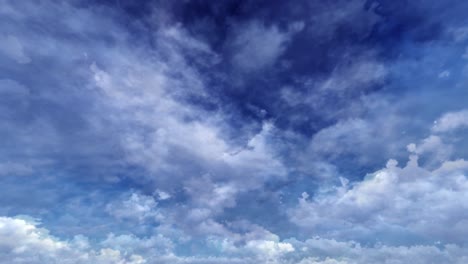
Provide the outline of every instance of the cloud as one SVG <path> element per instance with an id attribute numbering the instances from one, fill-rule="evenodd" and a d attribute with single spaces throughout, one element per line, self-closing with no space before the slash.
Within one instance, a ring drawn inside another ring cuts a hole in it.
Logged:
<path id="1" fill-rule="evenodd" d="M 425 163 L 432 163 L 439 164 L 449 160 L 452 155 L 453 151 L 453 146 L 444 142 L 441 137 L 435 135 L 431 135 L 421 141 L 421 143 L 417 145 L 413 143 L 408 145 L 407 148 L 408 151 L 419 155 L 424 155 L 430 159 Z"/>
<path id="2" fill-rule="evenodd" d="M 467 39 L 468 39 L 468 27 L 458 27 L 450 29 L 450 33 L 451 33 L 455 42 L 461 42 Z"/>
<path id="3" fill-rule="evenodd" d="M 0 82 L 0 93 L 4 96 L 26 96 L 29 94 L 29 90 L 25 87 L 19 83 L 13 80 L 9 79 L 1 79 Z"/>
<path id="4" fill-rule="evenodd" d="M 369 58 L 358 58 L 356 62 L 350 65 L 342 66 L 336 68 L 329 78 L 319 85 L 319 89 L 324 93 L 332 91 L 341 93 L 350 92 L 355 89 L 358 89 L 364 93 L 366 88 L 372 87 L 372 85 L 382 84 L 388 74 L 386 68 L 383 63 L 380 63 Z"/>
<path id="5" fill-rule="evenodd" d="M 172 197 L 171 194 L 168 193 L 164 191 L 157 189 L 154 193 L 154 195 L 158 198 L 156 199 L 163 200 L 167 200 L 171 198 Z"/>
<path id="6" fill-rule="evenodd" d="M 127 254 L 144 256 L 145 259 L 156 258 L 160 257 L 162 255 L 168 255 L 172 254 L 175 247 L 173 241 L 166 237 L 160 234 L 149 237 L 143 238 L 139 238 L 132 234 L 128 235 L 116 235 L 112 233 L 106 237 L 106 239 L 100 242 L 99 245 L 105 248 L 111 248 Z"/>
<path id="7" fill-rule="evenodd" d="M 312 25 L 308 32 L 316 37 L 316 41 L 321 42 L 329 41 L 335 37 L 339 37 L 339 29 L 345 27 L 360 38 L 364 38 L 370 34 L 375 26 L 382 18 L 372 10 L 364 8 L 367 1 L 357 0 L 351 1 L 337 1 L 332 3 L 310 2 L 310 11 L 315 14 L 309 17 L 311 25 Z"/>
<path id="8" fill-rule="evenodd" d="M 25 2 L 0 0 L 0 67 L 0 113 L 1 125 L 0 185 L 4 187 L 1 215 L 29 214 L 42 218 L 45 224 L 8 217 L 0 218 L 0 262 L 37 263 L 276 263 L 287 264 L 326 263 L 426 263 L 435 260 L 442 263 L 466 263 L 466 208 L 468 160 L 452 158 L 464 148 L 449 136 L 467 126 L 464 110 L 447 114 L 438 119 L 430 135 L 418 129 L 440 112 L 465 104 L 463 85 L 450 83 L 459 75 L 458 62 L 439 58 L 460 57 L 460 50 L 430 34 L 430 45 L 413 38 L 436 30 L 422 28 L 428 19 L 419 16 L 411 5 L 370 0 L 366 10 L 365 0 L 326 2 L 314 1 L 254 3 L 250 1 L 214 3 L 194 1 L 172 4 L 157 1 L 144 7 L 125 1 L 55 1 Z M 466 38 L 465 29 L 457 29 L 449 36 L 460 45 Z M 396 160 L 402 160 L 402 150 L 407 144 L 412 156 L 406 165 L 398 166 Z M 388 166 L 365 176 L 361 173 L 389 158 Z M 442 90 L 450 95 L 449 103 L 439 96 Z M 448 89 L 434 89 L 442 80 Z"/>
<path id="9" fill-rule="evenodd" d="M 206 78 L 192 62 L 191 58 L 204 65 L 216 64 L 219 56 L 204 42 L 192 36 L 181 25 L 156 26 L 151 34 L 157 41 L 157 48 L 139 39 L 135 42 L 130 32 L 116 21 L 119 12 L 101 5 L 83 6 L 73 3 L 44 2 L 38 3 L 21 3 L 5 2 L 0 11 L 4 13 L 2 26 L 8 31 L 18 32 L 16 39 L 28 56 L 35 59 L 29 62 L 35 70 L 0 61 L 8 72 L 8 79 L 0 80 L 0 93 L 7 103 L 3 104 L 1 117 L 5 122 L 1 132 L 5 137 L 0 169 L 10 177 L 4 180 L 11 186 L 9 200 L 20 206 L 7 206 L 26 213 L 30 210 L 52 219 L 49 223 L 62 232 L 95 232 L 99 234 L 113 228 L 120 228 L 133 231 L 147 228 L 164 220 L 163 225 L 179 225 L 189 230 L 195 222 L 201 235 L 216 233 L 231 234 L 222 222 L 212 218 L 222 215 L 224 209 L 235 206 L 238 195 L 261 187 L 270 179 L 285 179 L 287 170 L 277 152 L 273 141 L 279 131 L 268 120 L 258 126 L 248 124 L 240 131 L 228 122 L 229 114 L 222 111 L 208 111 L 188 100 L 195 94 L 198 98 L 211 98 Z M 37 192 L 42 192 L 44 186 L 55 195 L 38 201 L 37 208 L 24 207 L 25 202 L 14 199 L 21 190 L 38 187 Z M 29 176 L 38 175 L 37 180 L 25 186 L 17 183 L 16 174 Z M 271 38 L 284 37 L 278 28 L 272 26 L 266 34 Z M 34 24 L 47 29 L 53 24 L 53 30 L 40 32 L 22 25 Z M 116 193 L 100 192 L 101 184 L 110 184 Z M 71 201 L 66 205 L 52 202 L 58 197 Z M 157 202 L 165 199 L 170 206 L 159 208 Z M 91 181 L 95 183 L 82 188 L 79 182 Z M 138 190 L 130 192 L 125 184 L 137 186 Z M 79 219 L 88 219 L 89 223 L 81 225 Z M 147 195 L 155 190 L 157 199 Z M 148 192 L 139 190 L 144 185 Z M 290 30 L 299 31 L 299 25 Z M 205 174 L 206 181 L 199 180 Z M 68 189 L 56 187 L 66 185 Z M 183 201 L 183 194 L 189 199 Z"/>
<path id="10" fill-rule="evenodd" d="M 387 113 L 384 118 L 344 118 L 331 126 L 323 128 L 312 136 L 308 144 L 307 154 L 301 158 L 305 160 L 304 163 L 312 159 L 317 159 L 327 161 L 337 161 L 346 156 L 354 158 L 354 161 L 361 165 L 370 164 L 378 158 L 385 158 L 388 153 L 396 153 L 395 148 L 399 145 L 402 140 L 400 129 L 404 120 L 398 115 Z M 381 111 L 387 107 L 382 107 L 379 109 L 375 110 L 376 116 L 380 116 Z M 392 145 L 382 144 L 387 141 L 393 141 Z"/>
<path id="11" fill-rule="evenodd" d="M 128 195 L 123 195 L 122 200 L 112 202 L 106 205 L 106 210 L 109 214 L 118 219 L 125 220 L 130 220 L 134 219 L 142 222 L 149 218 L 158 218 L 159 214 L 156 209 L 157 203 L 153 197 L 133 192 Z"/>
<path id="12" fill-rule="evenodd" d="M 141 264 L 145 262 L 140 255 L 130 255 L 126 256 L 122 252 L 108 248 L 103 248 L 97 251 L 90 249 L 86 240 L 82 237 L 77 237 L 71 241 L 62 241 L 48 234 L 47 230 L 36 227 L 36 223 L 32 223 L 20 219 L 4 217 L 0 217 L 0 261 L 6 263 L 26 263 L 30 264 L 49 263 L 68 263 L 73 264 L 90 263 L 105 264 L 109 263 L 134 264 Z"/>
<path id="13" fill-rule="evenodd" d="M 459 110 L 461 111 L 450 112 L 445 114 L 437 120 L 434 123 L 434 125 L 432 129 L 433 132 L 440 133 L 448 132 L 463 128 L 468 126 L 468 110 Z"/>
<path id="14" fill-rule="evenodd" d="M 23 46 L 19 40 L 14 36 L 10 35 L 6 35 L 8 36 L 4 36 L 0 37 L 0 51 L 5 55 L 9 57 L 15 61 L 20 64 L 26 64 L 31 62 L 31 58 L 29 58 L 26 54 Z"/>
<path id="15" fill-rule="evenodd" d="M 19 163 L 5 162 L 7 163 L 0 163 L 0 175 L 4 176 L 5 175 L 9 175 L 7 176 L 14 175 L 30 175 L 33 171 L 32 167 L 31 166 Z"/>
<path id="16" fill-rule="evenodd" d="M 272 65 L 283 52 L 290 37 L 289 32 L 282 32 L 275 26 L 265 26 L 262 22 L 256 21 L 252 21 L 235 32 L 231 45 L 234 53 L 232 59 L 233 64 L 239 69 L 246 72 L 259 70 Z"/>
<path id="17" fill-rule="evenodd" d="M 293 246 L 291 244 L 282 242 L 252 240 L 247 243 L 246 248 L 248 249 L 252 249 L 258 252 L 266 261 L 276 258 L 281 255 L 287 253 L 292 252 L 295 250 Z"/>
<path id="18" fill-rule="evenodd" d="M 304 198 L 299 199 L 299 205 L 290 212 L 291 221 L 302 227 L 321 234 L 350 239 L 381 241 L 385 243 L 408 243 L 416 239 L 420 241 L 428 241 L 439 240 L 445 243 L 462 243 L 466 235 L 466 216 L 464 212 L 467 208 L 462 202 L 468 195 L 468 182 L 465 175 L 468 168 L 465 160 L 451 161 L 445 161 L 440 167 L 433 170 L 426 169 L 418 165 L 418 156 L 412 155 L 405 167 L 398 167 L 395 160 L 388 160 L 387 167 L 366 176 L 363 181 L 350 184 L 344 183 L 330 192 L 324 193 L 317 193 L 312 199 Z"/>
<path id="19" fill-rule="evenodd" d="M 298 249 L 296 258 L 301 260 L 292 263 L 303 264 L 360 264 L 383 263 L 414 263 L 419 264 L 436 262 L 449 263 L 462 263 L 466 260 L 466 248 L 454 245 L 438 246 L 433 245 L 403 246 L 396 247 L 381 245 L 373 247 L 367 247 L 353 241 L 343 242 L 331 239 L 325 239 L 317 237 L 305 241 L 287 240 Z"/>
<path id="20" fill-rule="evenodd" d="M 342 241 L 317 237 L 312 238 L 301 241 L 293 238 L 280 241 L 278 237 L 272 234 L 251 237 L 242 244 L 238 244 L 226 237 L 213 238 L 207 237 L 208 247 L 223 256 L 182 256 L 174 254 L 174 243 L 162 235 L 157 235 L 145 238 L 140 238 L 133 235 L 119 235 L 109 234 L 107 238 L 97 243 L 91 243 L 87 237 L 79 235 L 68 241 L 61 240 L 49 234 L 48 230 L 38 227 L 39 223 L 32 220 L 24 220 L 20 218 L 0 217 L 0 260 L 5 262 L 26 263 L 53 263 L 57 262 L 74 264 L 95 263 L 101 264 L 108 263 L 134 264 L 149 263 L 187 263 L 194 264 L 223 263 L 310 264 L 351 263 L 362 264 L 396 262 L 401 263 L 427 263 L 433 261 L 459 264 L 466 262 L 466 248 L 454 244 L 436 245 L 390 246 L 379 244 L 372 246 L 365 246 L 353 241 Z"/>
<path id="21" fill-rule="evenodd" d="M 246 180 L 258 185 L 269 177 L 282 177 L 286 171 L 279 159 L 275 157 L 274 148 L 268 141 L 275 131 L 271 124 L 265 123 L 262 129 L 248 141 L 246 146 L 235 144 L 228 138 L 222 136 L 222 132 L 231 128 L 223 122 L 224 115 L 220 112 L 212 115 L 192 105 L 176 100 L 187 95 L 187 91 L 205 93 L 204 84 L 199 74 L 181 59 L 176 51 L 167 55 L 176 57 L 167 62 L 146 60 L 132 53 L 125 56 L 117 55 L 113 62 L 106 65 L 107 69 L 94 63 L 90 65 L 91 80 L 89 85 L 101 91 L 102 108 L 115 114 L 107 116 L 100 113 L 98 122 L 108 122 L 122 132 L 117 135 L 126 154 L 125 158 L 128 163 L 141 166 L 151 174 L 156 174 L 160 176 L 149 178 L 172 189 L 171 183 L 179 183 L 187 179 L 204 175 L 217 178 L 229 178 L 235 182 Z M 180 73 L 183 78 L 173 78 Z M 182 161 L 185 166 L 179 166 Z M 170 39 L 168 45 L 174 40 Z"/>

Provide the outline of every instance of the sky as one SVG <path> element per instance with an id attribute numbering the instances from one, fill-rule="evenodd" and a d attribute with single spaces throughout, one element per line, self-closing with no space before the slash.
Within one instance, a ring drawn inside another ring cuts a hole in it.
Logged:
<path id="1" fill-rule="evenodd" d="M 0 0 L 0 262 L 30 264 L 254 264 L 389 264 L 468 263 L 468 16 L 467 0 L 223 0 L 219 1 L 197 0 L 44 0 L 30 1 Z"/>

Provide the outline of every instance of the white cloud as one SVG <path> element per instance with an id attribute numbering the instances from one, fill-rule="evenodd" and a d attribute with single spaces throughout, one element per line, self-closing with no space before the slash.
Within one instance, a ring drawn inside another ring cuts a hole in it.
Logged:
<path id="1" fill-rule="evenodd" d="M 420 144 L 417 145 L 413 143 L 408 145 L 407 149 L 409 152 L 421 155 L 427 154 L 430 160 L 426 163 L 439 164 L 449 159 L 452 154 L 453 150 L 453 146 L 448 144 L 444 143 L 441 137 L 435 135 L 431 135 L 426 138 L 422 140 Z"/>
<path id="2" fill-rule="evenodd" d="M 231 129 L 223 113 L 206 112 L 184 101 L 193 94 L 207 99 L 211 96 L 205 89 L 204 78 L 191 63 L 186 61 L 186 54 L 204 54 L 196 58 L 206 64 L 216 63 L 218 56 L 207 44 L 193 37 L 181 25 L 154 27 L 154 37 L 157 41 L 157 48 L 151 49 L 142 42 L 128 42 L 132 37 L 113 20 L 116 14 L 104 8 L 88 8 L 75 6 L 71 3 L 33 2 L 19 2 L 3 1 L 0 11 L 6 18 L 5 28 L 12 32 L 19 31 L 17 36 L 5 36 L 7 44 L 13 44 L 16 58 L 27 55 L 41 63 L 46 63 L 54 72 L 52 89 L 47 79 L 27 83 L 27 88 L 11 80 L 0 80 L 0 94 L 21 98 L 25 97 L 32 101 L 67 108 L 77 100 L 73 115 L 83 124 L 79 133 L 63 133 L 62 128 L 70 126 L 61 124 L 62 113 L 55 112 L 43 118 L 31 118 L 29 109 L 25 110 L 28 119 L 34 120 L 31 127 L 15 126 L 15 122 L 9 122 L 18 145 L 28 146 L 28 153 L 46 155 L 48 151 L 55 153 L 67 153 L 92 160 L 113 156 L 111 160 L 98 160 L 99 167 L 84 160 L 86 168 L 105 168 L 96 180 L 107 179 L 114 182 L 124 177 L 150 185 L 149 189 L 171 190 L 183 190 L 192 179 L 207 175 L 212 187 L 203 198 L 186 201 L 184 207 L 166 209 L 184 211 L 186 217 L 194 208 L 199 216 L 210 210 L 206 226 L 220 226 L 208 219 L 225 207 L 234 206 L 238 193 L 261 187 L 264 182 L 272 178 L 285 177 L 287 170 L 275 153 L 275 148 L 269 140 L 277 133 L 272 125 L 265 124 L 259 132 L 250 129 L 248 142 L 235 142 L 226 136 L 226 131 Z M 106 212 L 118 219 L 144 221 L 158 217 L 154 199 L 137 193 L 108 204 Z M 272 46 L 270 51 L 260 50 L 262 60 L 270 61 L 283 43 L 283 33 L 275 27 L 265 28 L 268 42 Z M 56 21 L 56 32 L 69 32 L 75 41 L 54 32 L 39 32 L 17 26 L 38 23 L 40 27 L 46 27 L 49 21 Z M 0 168 L 6 173 L 18 172 L 25 173 L 36 167 L 21 166 L 17 161 L 1 163 Z M 109 145 L 93 144 L 77 144 L 70 134 L 76 135 L 87 142 L 98 142 L 102 139 L 109 140 Z M 136 166 L 140 173 L 119 173 L 118 177 L 110 174 L 130 166 Z M 169 199 L 167 192 L 155 193 L 156 200 Z M 297 23 L 290 30 L 296 32 L 303 27 Z M 252 27 L 254 33 L 264 28 L 259 24 Z M 48 115 L 46 108 L 40 115 Z"/>
<path id="3" fill-rule="evenodd" d="M 437 133 L 438 132 L 442 133 L 444 132 L 448 132 L 463 128 L 468 127 L 468 110 L 459 110 L 461 111 L 450 112 L 445 114 L 437 120 L 434 123 L 434 127 L 433 125 L 432 131 Z"/>
<path id="4" fill-rule="evenodd" d="M 207 179 L 197 178 L 199 179 L 194 179 L 187 183 L 185 187 L 187 191 L 192 197 L 192 202 L 199 206 L 209 209 L 211 211 L 217 211 L 221 210 L 226 207 L 232 207 L 236 205 L 235 199 L 236 195 L 239 191 L 235 185 L 230 184 L 214 183 Z"/>
<path id="5" fill-rule="evenodd" d="M 443 70 L 445 71 L 440 72 L 438 76 L 440 78 L 449 78 L 451 74 L 451 72 L 447 70 Z"/>
<path id="6" fill-rule="evenodd" d="M 117 235 L 111 234 L 104 240 L 96 244 L 90 244 L 88 238 L 80 235 L 69 241 L 61 240 L 49 234 L 48 230 L 37 227 L 37 223 L 16 218 L 0 217 L 0 262 L 5 263 L 34 264 L 51 263 L 78 264 L 92 263 L 101 264 L 136 264 L 151 263 L 172 264 L 176 263 L 195 264 L 221 263 L 232 264 L 236 263 L 289 264 L 357 264 L 390 263 L 447 263 L 462 264 L 467 262 L 467 248 L 454 245 L 420 245 L 395 247 L 382 245 L 367 247 L 352 241 L 341 242 L 336 240 L 317 237 L 302 241 L 293 238 L 281 241 L 275 235 L 265 236 L 250 239 L 241 244 L 225 238 L 208 241 L 213 248 L 223 255 L 219 257 L 195 256 L 178 256 L 173 253 L 174 247 L 172 241 L 161 235 L 157 235 L 146 238 L 139 238 L 133 235 Z"/>
<path id="7" fill-rule="evenodd" d="M 145 257 L 145 259 L 156 258 L 162 255 L 172 254 L 175 246 L 173 242 L 169 238 L 162 236 L 164 235 L 159 234 L 145 238 L 139 238 L 132 234 L 128 235 L 121 235 L 109 234 L 105 240 L 99 243 L 99 244 L 105 248 L 111 248 L 118 251 L 123 252 L 134 255 L 140 255 Z"/>
<path id="8" fill-rule="evenodd" d="M 268 240 L 252 240 L 247 242 L 246 247 L 248 249 L 254 250 L 255 252 L 266 259 L 273 259 L 277 258 L 281 255 L 292 252 L 295 250 L 293 246 L 291 244 L 287 243 L 280 242 Z"/>
<path id="9" fill-rule="evenodd" d="M 162 190 L 156 189 L 158 190 L 155 190 L 154 194 L 157 198 L 159 200 L 167 200 L 171 198 L 172 197 L 169 193 Z"/>
<path id="10" fill-rule="evenodd" d="M 461 243 L 468 234 L 467 212 L 468 208 L 464 202 L 468 197 L 468 181 L 465 174 L 468 168 L 464 160 L 444 162 L 438 169 L 430 170 L 420 167 L 417 162 L 418 157 L 413 155 L 405 167 L 399 168 L 395 160 L 390 160 L 385 168 L 368 175 L 363 181 L 337 187 L 331 192 L 317 195 L 311 199 L 301 198 L 299 202 L 299 206 L 290 212 L 291 220 L 303 228 L 323 234 L 352 239 L 370 239 L 374 237 L 386 242 L 405 243 L 415 237 L 423 241 L 439 240 L 445 243 Z"/>
<path id="11" fill-rule="evenodd" d="M 316 237 L 302 242 L 294 239 L 287 241 L 299 249 L 295 258 L 301 260 L 293 263 L 302 264 L 362 264 L 385 263 L 412 263 L 416 264 L 437 263 L 448 263 L 461 264 L 467 261 L 467 248 L 454 245 L 437 246 L 433 245 L 427 245 L 403 246 L 395 247 L 382 245 L 378 245 L 373 247 L 367 247 L 352 241 L 344 242 Z"/>
<path id="12" fill-rule="evenodd" d="M 298 264 L 347 264 L 350 262 L 338 260 L 329 258 L 323 259 L 325 260 L 320 260 L 317 258 L 308 258 L 300 261 Z"/>
<path id="13" fill-rule="evenodd" d="M 122 130 L 122 146 L 126 151 L 128 162 L 141 166 L 157 177 L 148 178 L 163 188 L 185 187 L 193 199 L 187 203 L 195 207 L 185 209 L 190 218 L 206 219 L 228 207 L 234 207 L 236 196 L 239 192 L 258 187 L 270 177 L 282 177 L 287 173 L 282 163 L 271 153 L 274 151 L 267 141 L 273 130 L 271 125 L 265 124 L 261 131 L 252 137 L 246 147 L 233 145 L 220 136 L 223 124 L 214 116 L 202 120 L 184 121 L 185 117 L 203 114 L 189 105 L 178 103 L 166 92 L 173 82 L 160 72 L 156 68 L 151 78 L 147 80 L 140 76 L 138 67 L 130 72 L 126 72 L 122 74 L 106 72 L 93 63 L 91 70 L 94 76 L 95 85 L 105 92 L 105 100 L 123 114 L 112 121 L 118 126 L 140 126 L 141 130 Z M 215 183 L 221 179 L 226 179 L 226 183 Z M 205 175 L 205 181 L 200 180 L 201 175 Z M 185 186 L 174 186 L 170 184 L 181 184 Z M 148 69 L 143 69 L 145 76 Z M 181 162 L 186 165 L 180 167 Z M 128 216 L 135 215 L 131 212 Z M 121 216 L 123 212 L 116 214 Z"/>
<path id="14" fill-rule="evenodd" d="M 137 60 L 134 54 L 127 54 L 124 62 L 117 58 L 122 55 L 116 55 L 116 60 L 105 69 L 95 63 L 90 66 L 92 81 L 91 85 L 100 89 L 103 93 L 102 101 L 105 106 L 110 107 L 115 114 L 108 116 L 102 116 L 118 127 L 123 127 L 120 134 L 122 147 L 126 150 L 128 162 L 142 166 L 157 176 L 151 179 L 163 182 L 168 177 L 179 178 L 181 183 L 184 179 L 209 173 L 216 177 L 225 172 L 225 167 L 235 182 L 238 176 L 252 181 L 262 182 L 266 176 L 284 176 L 285 170 L 282 164 L 274 155 L 274 148 L 269 145 L 268 138 L 275 129 L 269 124 L 265 124 L 260 132 L 251 138 L 246 147 L 233 144 L 226 138 L 222 137 L 222 131 L 227 128 L 220 113 L 209 114 L 188 104 L 180 103 L 173 96 L 188 90 L 201 89 L 202 93 L 204 88 L 199 76 L 181 61 L 165 63 L 152 61 Z M 183 76 L 188 75 L 186 80 L 172 77 L 172 69 L 178 69 Z M 180 167 L 180 162 L 186 163 L 186 168 Z M 198 170 L 199 175 L 188 175 Z M 138 129 L 128 129 L 129 126 Z"/>
<path id="15" fill-rule="evenodd" d="M 159 213 L 156 209 L 157 203 L 152 196 L 149 196 L 133 192 L 128 195 L 123 195 L 122 200 L 115 201 L 110 203 L 106 205 L 106 211 L 111 215 L 118 219 L 126 220 L 133 219 L 137 220 L 141 222 L 149 218 L 153 218 L 153 220 L 160 217 Z"/>
<path id="16" fill-rule="evenodd" d="M 344 119 L 331 126 L 322 129 L 314 135 L 309 144 L 307 151 L 307 155 L 301 158 L 305 159 L 304 164 L 310 163 L 310 160 L 318 157 L 318 160 L 332 161 L 337 158 L 347 155 L 356 155 L 355 162 L 361 165 L 370 163 L 375 160 L 376 156 L 383 158 L 389 153 L 395 153 L 401 140 L 401 133 L 399 125 L 401 121 L 396 115 L 389 114 L 384 118 L 380 118 L 373 120 L 356 118 Z M 391 142 L 394 144 L 384 144 L 384 142 Z"/>
<path id="17" fill-rule="evenodd" d="M 87 240 L 82 237 L 77 237 L 73 240 L 69 242 L 60 240 L 48 234 L 48 231 L 37 227 L 37 223 L 32 223 L 20 219 L 5 217 L 0 217 L 0 262 L 5 263 L 18 263 L 31 264 L 54 263 L 79 264 L 91 263 L 102 264 L 141 264 L 145 263 L 144 259 L 140 256 L 136 255 L 127 255 L 119 251 L 108 248 L 103 248 L 99 250 L 88 250 Z"/>
<path id="18" fill-rule="evenodd" d="M 387 69 L 383 64 L 368 58 L 358 58 L 356 62 L 351 65 L 347 65 L 343 67 L 337 67 L 329 78 L 322 83 L 319 87 L 323 92 L 328 91 L 333 91 L 346 92 L 346 90 L 362 90 L 373 84 L 377 84 L 382 83 L 387 74 Z"/>

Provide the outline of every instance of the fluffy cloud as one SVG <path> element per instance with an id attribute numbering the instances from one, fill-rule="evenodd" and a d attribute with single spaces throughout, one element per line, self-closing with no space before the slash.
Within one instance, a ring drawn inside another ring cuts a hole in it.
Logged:
<path id="1" fill-rule="evenodd" d="M 467 249 L 456 245 L 437 246 L 431 245 L 426 246 L 422 245 L 408 247 L 404 246 L 395 247 L 380 245 L 373 247 L 366 247 L 358 243 L 352 241 L 346 242 L 342 242 L 317 237 L 303 241 L 291 240 L 289 242 L 299 249 L 295 257 L 301 260 L 291 263 L 304 264 L 360 264 L 383 263 L 413 263 L 417 264 L 432 263 L 454 263 L 459 264 L 463 263 L 467 260 L 466 255 Z"/>
<path id="2" fill-rule="evenodd" d="M 25 220 L 18 218 L 0 217 L 0 260 L 4 262 L 29 264 L 42 263 L 61 263 L 78 264 L 87 263 L 108 264 L 176 263 L 197 264 L 220 263 L 232 264 L 237 263 L 288 264 L 339 264 L 406 263 L 410 262 L 418 264 L 436 262 L 461 264 L 467 261 L 466 255 L 467 249 L 453 244 L 441 245 L 420 245 L 395 247 L 382 245 L 367 247 L 353 241 L 344 242 L 316 237 L 302 241 L 293 238 L 281 241 L 274 235 L 260 239 L 251 238 L 241 245 L 225 239 L 211 239 L 207 240 L 210 249 L 224 256 L 179 256 L 174 253 L 174 245 L 172 241 L 161 235 L 157 235 L 146 238 L 139 238 L 133 235 L 119 235 L 109 234 L 106 239 L 96 244 L 91 244 L 86 237 L 79 235 L 68 241 L 61 240 L 49 234 L 48 230 L 38 227 L 38 223 L 31 220 Z"/>
<path id="3" fill-rule="evenodd" d="M 456 130 L 461 128 L 468 127 L 468 110 L 460 110 L 462 111 L 450 112 L 445 114 L 437 120 L 434 123 L 434 125 L 432 129 L 434 132 L 448 132 Z"/>
<path id="4" fill-rule="evenodd" d="M 293 252 L 295 249 L 291 244 L 282 242 L 268 241 L 250 240 L 246 245 L 246 249 L 251 249 L 255 251 L 264 259 L 266 263 L 273 261 L 283 254 Z"/>
<path id="5" fill-rule="evenodd" d="M 447 243 L 462 243 L 467 235 L 466 206 L 463 201 L 468 198 L 468 181 L 465 174 L 468 169 L 468 162 L 464 160 L 446 161 L 439 167 L 433 170 L 426 169 L 418 165 L 418 156 L 412 155 L 405 167 L 398 167 L 395 160 L 388 161 L 387 167 L 366 176 L 363 181 L 350 184 L 344 181 L 342 185 L 329 192 L 317 194 L 309 200 L 307 195 L 299 200 L 299 206 L 290 212 L 292 221 L 302 227 L 323 235 L 343 237 L 350 239 L 359 239 L 381 241 L 388 243 L 408 243 L 415 239 L 422 241 L 432 241 L 437 240 Z"/>
<path id="6" fill-rule="evenodd" d="M 101 91 L 102 109 L 120 114 L 107 117 L 99 115 L 120 130 L 121 147 L 125 150 L 127 162 L 141 166 L 157 177 L 150 177 L 155 181 L 165 185 L 204 175 L 214 178 L 227 178 L 238 183 L 247 181 L 254 188 L 270 177 L 283 177 L 287 171 L 275 154 L 275 149 L 269 142 L 270 137 L 274 136 L 275 129 L 272 124 L 267 123 L 243 145 L 235 144 L 221 134 L 227 129 L 232 129 L 223 122 L 223 113 L 217 113 L 213 115 L 191 105 L 180 102 L 177 98 L 182 99 L 190 93 L 198 92 L 203 97 L 205 92 L 203 81 L 199 74 L 179 57 L 182 50 L 170 51 L 164 50 L 160 52 L 170 57 L 170 61 L 147 60 L 132 53 L 124 55 L 115 53 L 116 57 L 106 65 L 100 67 L 96 62 L 90 65 L 91 81 L 89 85 Z M 164 38 L 165 34 L 161 33 L 161 41 L 169 46 L 176 40 Z M 178 165 L 182 162 L 186 164 L 182 167 Z M 176 79 L 172 76 L 182 76 Z"/>
<path id="7" fill-rule="evenodd" d="M 147 171 L 148 175 L 145 180 L 158 187 L 166 189 L 184 189 L 190 196 L 194 208 L 188 209 L 190 215 L 194 214 L 200 217 L 200 211 L 208 218 L 215 212 L 219 213 L 224 208 L 233 206 L 238 193 L 258 188 L 266 181 L 272 178 L 284 178 L 287 170 L 275 153 L 275 148 L 268 142 L 274 135 L 275 129 L 271 124 L 267 123 L 243 145 L 233 144 L 229 139 L 222 136 L 222 130 L 227 128 L 221 123 L 221 116 L 200 119 L 206 113 L 189 105 L 180 103 L 173 98 L 169 89 L 175 89 L 178 84 L 185 86 L 190 84 L 175 82 L 159 71 L 155 65 L 149 63 L 140 70 L 138 65 L 132 68 L 123 65 L 115 64 L 105 71 L 93 63 L 90 69 L 94 79 L 93 85 L 103 91 L 103 100 L 114 111 L 122 114 L 111 117 L 110 123 L 122 130 L 119 136 L 121 141 L 120 145 L 126 152 L 125 160 L 130 164 L 139 166 Z M 150 75 L 147 71 L 154 71 Z M 150 76 L 148 80 L 143 76 Z M 127 129 L 133 127 L 138 129 Z"/>
<path id="8" fill-rule="evenodd" d="M 148 196 L 141 194 L 136 193 L 132 193 L 129 195 L 124 195 L 123 200 L 119 201 L 115 201 L 107 204 L 106 209 L 107 212 L 118 219 L 135 219 L 141 222 L 148 218 L 158 218 L 159 214 L 156 210 L 157 203 L 152 196 Z"/>
<path id="9" fill-rule="evenodd" d="M 127 264 L 140 264 L 145 263 L 142 257 L 137 255 L 126 255 L 119 251 L 108 248 L 104 248 L 95 251 L 89 248 L 88 242 L 82 237 L 77 237 L 71 241 L 62 241 L 48 234 L 47 230 L 36 227 L 36 223 L 16 218 L 0 217 L 0 261 L 6 263 L 22 263 L 26 264 L 53 263 L 63 263 L 76 264 L 87 263 L 108 264 L 112 263 Z"/>
<path id="10" fill-rule="evenodd" d="M 139 238 L 132 235 L 117 235 L 111 234 L 103 241 L 96 245 L 91 245 L 86 237 L 78 236 L 69 241 L 60 240 L 50 235 L 46 229 L 39 228 L 37 223 L 30 220 L 23 220 L 19 218 L 0 217 L 0 258 L 1 262 L 30 264 L 43 263 L 59 263 L 80 264 L 84 263 L 111 264 L 174 263 L 259 263 L 279 263 L 275 261 L 283 254 L 294 250 L 291 244 L 279 242 L 274 240 L 251 240 L 243 248 L 236 248 L 238 256 L 232 256 L 228 258 L 220 257 L 185 257 L 175 255 L 172 251 L 174 246 L 172 241 L 160 235 L 147 238 Z"/>

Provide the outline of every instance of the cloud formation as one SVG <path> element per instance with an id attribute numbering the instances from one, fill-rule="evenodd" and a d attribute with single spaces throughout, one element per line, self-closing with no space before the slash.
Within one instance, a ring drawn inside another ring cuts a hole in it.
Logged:
<path id="1" fill-rule="evenodd" d="M 0 191 L 0 262 L 27 263 L 271 263 L 292 264 L 329 263 L 466 263 L 466 259 L 468 171 L 467 109 L 466 14 L 468 4 L 462 1 L 409 1 L 363 0 L 325 2 L 321 1 L 144 1 L 24 1 L 0 0 Z"/>

